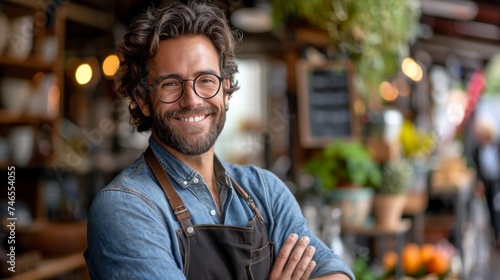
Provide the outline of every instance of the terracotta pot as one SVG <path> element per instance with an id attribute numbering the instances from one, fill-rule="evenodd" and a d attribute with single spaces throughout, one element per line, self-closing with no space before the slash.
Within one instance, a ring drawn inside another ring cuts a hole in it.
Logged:
<path id="1" fill-rule="evenodd" d="M 341 211 L 341 225 L 346 226 L 364 226 L 371 211 L 374 193 L 373 189 L 367 188 L 352 187 L 350 188 L 339 188 L 331 191 L 328 198 L 330 206 L 334 208 L 339 208 Z"/>
<path id="2" fill-rule="evenodd" d="M 389 194 L 376 194 L 374 197 L 374 207 L 373 209 L 377 227 L 388 228 L 396 228 L 400 225 L 402 216 L 406 201 L 406 195 L 404 194 L 393 195 Z"/>

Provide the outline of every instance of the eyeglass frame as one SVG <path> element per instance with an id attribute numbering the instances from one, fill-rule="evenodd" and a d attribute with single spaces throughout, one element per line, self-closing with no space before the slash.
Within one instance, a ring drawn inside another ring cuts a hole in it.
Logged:
<path id="1" fill-rule="evenodd" d="M 194 77 L 193 79 L 183 79 L 178 76 L 170 74 L 171 75 L 161 76 L 153 83 L 147 85 L 150 87 L 154 90 L 155 90 L 155 94 L 159 101 L 166 104 L 171 104 L 177 102 L 183 96 L 185 88 L 184 86 L 184 82 L 188 81 L 192 81 L 193 83 L 193 87 L 192 85 L 193 90 L 197 96 L 203 99 L 207 100 L 212 98 L 216 96 L 220 90 L 224 78 L 217 75 L 217 74 L 209 72 L 202 72 Z M 161 82 L 168 78 L 172 78 L 177 80 L 180 81 L 181 87 L 181 93 L 178 98 L 173 101 L 163 101 L 158 95 L 157 87 L 160 83 Z M 216 91 L 212 96 L 208 97 L 204 97 L 198 94 L 196 90 L 195 83 L 195 81 L 203 75 L 212 75 L 216 77 L 219 81 L 219 85 L 217 90 Z"/>

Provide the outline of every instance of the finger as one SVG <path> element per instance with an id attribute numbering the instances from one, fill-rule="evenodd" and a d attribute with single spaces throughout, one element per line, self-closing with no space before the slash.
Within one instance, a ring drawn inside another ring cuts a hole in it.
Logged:
<path id="1" fill-rule="evenodd" d="M 289 277 L 296 276 L 295 271 L 300 263 L 301 274 L 297 279 L 299 279 L 302 274 L 305 270 L 309 261 L 307 263 L 301 262 L 303 256 L 307 249 L 310 241 L 309 237 L 303 235 L 298 241 L 288 259 L 288 261 L 283 272 L 283 275 Z"/>
<path id="2" fill-rule="evenodd" d="M 310 261 L 302 277 L 301 276 L 301 280 L 308 280 L 310 277 L 312 273 L 312 272 L 316 266 L 316 262 L 314 261 Z"/>
<path id="3" fill-rule="evenodd" d="M 298 235 L 294 233 L 292 233 L 285 241 L 283 245 L 278 253 L 277 257 L 271 271 L 270 275 L 270 279 L 279 279 L 284 269 L 290 255 L 298 239 Z"/>
<path id="4" fill-rule="evenodd" d="M 302 255 L 300 260 L 295 267 L 293 272 L 292 279 L 308 279 L 309 276 L 312 271 L 312 270 L 308 272 L 308 268 L 309 270 L 315 251 L 315 247 L 311 246 L 307 246 Z"/>

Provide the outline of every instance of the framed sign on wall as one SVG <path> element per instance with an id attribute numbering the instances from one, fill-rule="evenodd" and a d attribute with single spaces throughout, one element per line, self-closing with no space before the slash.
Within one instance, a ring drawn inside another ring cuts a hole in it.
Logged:
<path id="1" fill-rule="evenodd" d="M 359 125 L 353 110 L 356 97 L 353 86 L 352 77 L 352 65 L 348 62 L 328 61 L 319 65 L 309 63 L 306 61 L 300 61 L 297 68 L 298 98 L 300 141 L 302 146 L 308 148 L 319 148 L 324 146 L 335 138 L 357 138 Z"/>

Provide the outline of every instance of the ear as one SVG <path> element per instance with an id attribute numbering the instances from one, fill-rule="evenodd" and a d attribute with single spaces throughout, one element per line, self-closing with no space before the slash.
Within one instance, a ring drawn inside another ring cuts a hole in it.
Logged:
<path id="1" fill-rule="evenodd" d="M 224 89 L 226 89 L 230 88 L 231 82 L 229 79 L 224 79 Z M 224 94 L 224 102 L 227 104 L 231 96 L 228 94 Z M 224 91 L 225 93 L 225 90 Z"/>
<path id="2" fill-rule="evenodd" d="M 150 116 L 150 110 L 149 106 L 145 100 L 136 95 L 135 98 L 136 101 L 143 114 L 148 117 Z"/>

